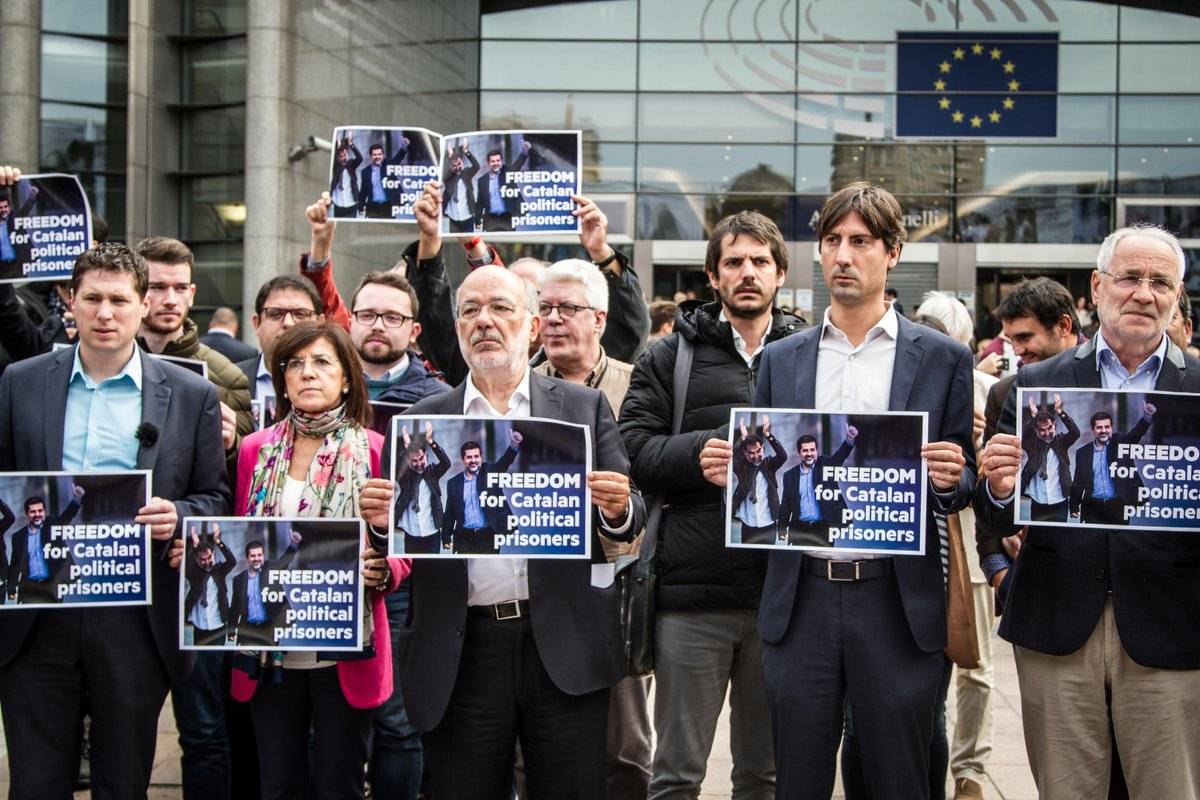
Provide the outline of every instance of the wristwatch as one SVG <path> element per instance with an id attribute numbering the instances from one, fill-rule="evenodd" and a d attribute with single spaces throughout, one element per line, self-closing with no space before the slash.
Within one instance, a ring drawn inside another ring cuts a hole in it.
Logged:
<path id="1" fill-rule="evenodd" d="M 610 247 L 610 252 L 609 256 L 600 261 L 593 261 L 594 265 L 602 269 L 608 267 L 611 263 L 617 259 L 617 251 L 613 248 Z"/>

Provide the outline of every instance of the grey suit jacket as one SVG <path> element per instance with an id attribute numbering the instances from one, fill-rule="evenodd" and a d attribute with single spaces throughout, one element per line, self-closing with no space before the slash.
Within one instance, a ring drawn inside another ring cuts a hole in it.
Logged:
<path id="1" fill-rule="evenodd" d="M 187 370 L 152 357 L 139 349 L 135 352 L 142 362 L 142 421 L 158 428 L 158 441 L 152 446 L 139 447 L 136 468 L 152 470 L 152 495 L 174 501 L 181 523 L 184 516 L 215 516 L 228 514 L 231 498 L 225 474 L 219 407 L 215 388 L 210 382 Z M 62 469 L 66 400 L 75 351 L 72 347 L 12 364 L 0 377 L 0 471 L 50 471 Z M 130 615 L 147 614 L 160 658 L 174 681 L 185 679 L 191 662 L 178 648 L 179 572 L 166 565 L 169 542 L 154 540 L 151 555 L 156 559 L 152 573 L 152 606 L 126 609 Z M 0 613 L 0 667 L 10 662 L 17 655 L 39 612 L 23 610 Z"/>
<path id="2" fill-rule="evenodd" d="M 948 514 L 966 507 L 971 500 L 976 474 L 972 436 L 973 414 L 972 356 L 967 349 L 946 336 L 899 316 L 895 358 L 890 391 L 889 410 L 928 411 L 929 441 L 948 441 L 961 446 L 966 462 L 959 484 L 948 493 L 938 493 L 930 483 L 927 499 L 925 556 L 892 557 L 905 614 L 916 644 L 926 652 L 935 652 L 946 647 L 946 598 L 933 512 Z M 814 408 L 818 346 L 823 327 L 816 326 L 768 345 L 762 352 L 754 405 L 758 407 Z M 760 608 L 759 627 L 764 641 L 777 644 L 789 629 L 803 554 L 774 551 L 770 555 Z"/>
<path id="3" fill-rule="evenodd" d="M 609 687 L 626 675 L 620 626 L 616 585 L 601 588 L 591 585 L 591 563 L 581 560 L 528 560 L 531 623 L 542 661 L 553 683 L 568 694 L 579 695 Z M 415 726 L 428 732 L 442 719 L 455 684 L 466 623 L 468 584 L 465 560 L 414 559 L 411 577 L 412 595 L 410 626 L 401 635 L 405 707 Z M 587 424 L 592 430 L 594 469 L 629 474 L 628 459 L 609 403 L 600 391 L 530 372 L 531 416 Z M 452 390 L 423 400 L 403 413 L 414 415 L 463 413 L 464 383 Z M 645 505 L 635 488 L 630 492 L 633 517 L 626 536 L 630 538 L 645 525 Z M 599 512 L 593 508 L 592 561 L 606 561 L 598 539 Z M 391 463 L 386 451 L 382 463 Z"/>

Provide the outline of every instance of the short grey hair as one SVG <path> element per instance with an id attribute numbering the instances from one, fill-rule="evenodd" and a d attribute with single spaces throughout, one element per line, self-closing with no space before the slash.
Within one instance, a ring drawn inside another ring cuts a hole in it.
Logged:
<path id="1" fill-rule="evenodd" d="M 964 345 L 969 347 L 973 337 L 973 326 L 970 314 L 964 305 L 957 299 L 937 291 L 927 292 L 921 304 L 914 314 L 918 317 L 925 316 L 939 321 L 953 339 Z"/>
<path id="2" fill-rule="evenodd" d="M 527 311 L 532 315 L 537 315 L 538 300 L 537 289 L 526 281 L 520 280 L 524 290 L 524 304 Z M 462 284 L 455 288 L 454 295 L 454 304 L 453 313 L 455 318 L 457 318 Z"/>
<path id="3" fill-rule="evenodd" d="M 1178 264 L 1178 279 L 1183 281 L 1186 271 L 1186 260 L 1181 246 L 1177 238 L 1163 227 L 1152 223 L 1138 223 L 1133 225 L 1119 228 L 1105 238 L 1100 248 L 1097 258 L 1097 269 L 1101 272 L 1107 272 L 1115 253 L 1117 246 L 1121 240 L 1132 236 L 1141 235 L 1161 241 L 1169 245 L 1174 253 Z"/>
<path id="4" fill-rule="evenodd" d="M 609 299 L 607 280 L 593 263 L 579 259 L 567 259 L 555 263 L 549 267 L 545 274 L 543 285 L 553 282 L 575 283 L 583 286 L 587 304 L 597 311 L 607 311 Z"/>

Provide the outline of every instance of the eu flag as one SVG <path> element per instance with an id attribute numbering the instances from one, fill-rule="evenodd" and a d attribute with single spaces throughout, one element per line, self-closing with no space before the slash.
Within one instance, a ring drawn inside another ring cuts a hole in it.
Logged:
<path id="1" fill-rule="evenodd" d="M 1058 33 L 979 33 L 947 31 L 943 32 L 898 32 L 897 67 L 896 137 L 947 138 L 1055 137 L 1057 133 Z"/>

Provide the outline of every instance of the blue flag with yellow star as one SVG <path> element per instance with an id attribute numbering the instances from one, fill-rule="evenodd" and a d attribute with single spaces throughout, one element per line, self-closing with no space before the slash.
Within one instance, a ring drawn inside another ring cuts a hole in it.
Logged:
<path id="1" fill-rule="evenodd" d="M 943 32 L 898 32 L 897 58 L 896 136 L 947 138 L 1055 137 L 1057 133 L 1058 33 L 979 33 L 947 31 Z"/>

